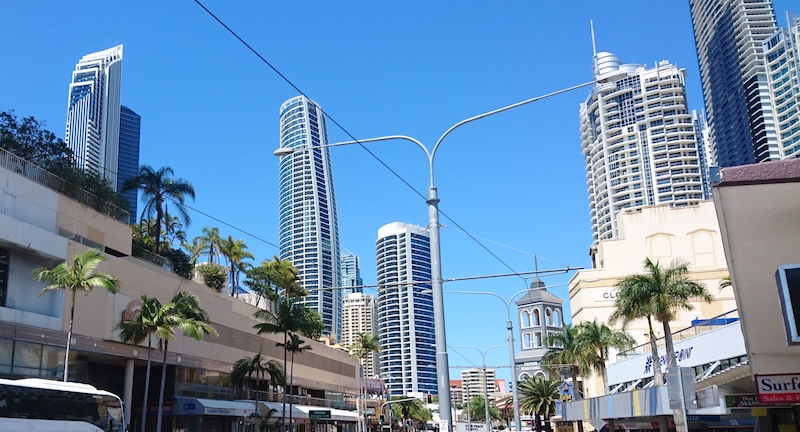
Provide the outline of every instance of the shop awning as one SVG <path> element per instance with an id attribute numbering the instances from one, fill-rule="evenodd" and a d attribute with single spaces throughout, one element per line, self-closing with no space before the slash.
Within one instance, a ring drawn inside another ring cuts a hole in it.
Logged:
<path id="1" fill-rule="evenodd" d="M 349 411 L 330 408 L 314 406 L 294 405 L 294 407 L 302 412 L 304 416 L 303 418 L 309 418 L 308 411 L 316 411 L 325 410 L 331 412 L 331 416 L 330 420 L 343 421 L 350 422 L 354 422 L 358 421 L 359 417 L 357 412 L 353 411 Z"/>
<path id="2" fill-rule="evenodd" d="M 195 398 L 177 398 L 174 407 L 174 415 L 215 415 L 237 417 L 247 417 L 255 412 L 255 403 L 250 401 L 231 401 L 207 399 Z"/>

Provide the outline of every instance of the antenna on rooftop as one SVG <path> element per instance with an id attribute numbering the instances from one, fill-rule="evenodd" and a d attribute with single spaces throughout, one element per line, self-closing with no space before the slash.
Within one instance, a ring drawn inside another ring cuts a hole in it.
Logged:
<path id="1" fill-rule="evenodd" d="M 594 55 L 596 56 L 597 52 L 596 46 L 595 35 L 593 24 L 593 20 L 590 20 L 590 24 L 592 40 L 593 54 Z"/>

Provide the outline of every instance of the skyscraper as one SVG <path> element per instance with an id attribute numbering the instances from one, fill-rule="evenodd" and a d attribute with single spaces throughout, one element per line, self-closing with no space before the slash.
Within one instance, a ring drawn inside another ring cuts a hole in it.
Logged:
<path id="1" fill-rule="evenodd" d="M 124 106 L 121 106 L 120 115 L 119 138 L 119 155 L 118 160 L 117 191 L 121 191 L 123 183 L 127 180 L 134 177 L 138 174 L 139 162 L 140 135 L 141 125 L 141 117 L 133 111 Z M 130 224 L 136 223 L 137 213 L 137 199 L 138 191 L 135 189 L 123 193 L 123 195 L 129 203 L 130 213 Z"/>
<path id="2" fill-rule="evenodd" d="M 766 75 L 776 117 L 776 124 L 780 155 L 781 158 L 791 158 L 800 156 L 800 16 L 787 13 L 788 28 L 778 30 L 761 44 L 766 60 Z"/>
<path id="3" fill-rule="evenodd" d="M 78 167 L 85 170 L 95 172 L 105 177 L 114 188 L 117 184 L 120 116 L 120 96 L 123 46 L 119 45 L 104 51 L 89 54 L 80 59 L 72 76 L 72 81 L 69 87 L 68 108 L 65 139 L 66 144 L 73 150 Z"/>
<path id="4" fill-rule="evenodd" d="M 776 133 L 775 118 L 768 88 L 762 43 L 776 31 L 777 26 L 771 0 L 690 0 L 690 8 L 708 122 L 717 162 L 722 167 L 733 166 L 780 159 L 780 151 Z"/>
<path id="5" fill-rule="evenodd" d="M 674 206 L 689 205 L 710 198 L 702 135 L 695 127 L 695 115 L 688 111 L 685 90 L 685 71 L 663 60 L 652 69 L 636 64 L 622 64 L 614 54 L 602 52 L 596 54 L 593 61 L 595 85 L 586 101 L 580 105 L 582 151 L 585 156 L 587 183 L 594 242 L 617 237 L 615 214 L 622 209 L 667 204 Z"/>
<path id="6" fill-rule="evenodd" d="M 363 292 L 363 281 L 360 274 L 360 261 L 358 257 L 348 251 L 341 255 L 341 287 L 358 287 L 341 289 L 343 298 L 346 298 L 347 294 L 358 292 Z"/>
<path id="7" fill-rule="evenodd" d="M 341 345 L 347 348 L 353 347 L 358 342 L 360 335 L 366 333 L 378 337 L 378 323 L 376 299 L 375 296 L 358 292 L 351 293 L 344 297 L 343 301 L 342 316 L 343 314 Z M 379 372 L 379 360 L 378 353 L 372 352 L 364 360 L 364 378 L 371 378 Z"/>
<path id="8" fill-rule="evenodd" d="M 302 96 L 298 96 L 287 101 L 280 107 L 280 146 L 304 150 L 280 158 L 279 246 L 281 259 L 289 260 L 298 270 L 300 284 L 309 291 L 309 295 L 303 298 L 302 303 L 319 312 L 325 325 L 325 332 L 338 338 L 341 334 L 341 291 L 335 288 L 340 287 L 340 260 L 338 222 L 329 149 L 324 147 L 327 143 L 327 132 L 324 114 L 314 102 Z"/>
<path id="9" fill-rule="evenodd" d="M 438 394 L 436 372 L 433 301 L 431 281 L 430 238 L 426 229 L 418 226 L 399 222 L 395 222 L 380 227 L 376 244 L 377 267 L 379 332 L 382 350 L 380 356 L 381 374 L 391 395 L 400 395 L 412 393 Z"/>

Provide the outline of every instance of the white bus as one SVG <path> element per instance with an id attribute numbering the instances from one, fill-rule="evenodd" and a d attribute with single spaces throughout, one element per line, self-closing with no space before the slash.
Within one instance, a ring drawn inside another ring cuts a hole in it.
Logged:
<path id="1" fill-rule="evenodd" d="M 125 432 L 125 427 L 122 401 L 117 395 L 94 387 L 90 385 L 41 379 L 20 379 L 16 380 L 0 379 L 0 431 L 43 432 Z"/>

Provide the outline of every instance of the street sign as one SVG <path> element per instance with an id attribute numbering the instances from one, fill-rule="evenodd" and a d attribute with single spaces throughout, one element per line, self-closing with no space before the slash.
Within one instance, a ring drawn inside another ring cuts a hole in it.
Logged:
<path id="1" fill-rule="evenodd" d="M 309 410 L 309 419 L 331 419 L 331 411 L 329 410 Z"/>

